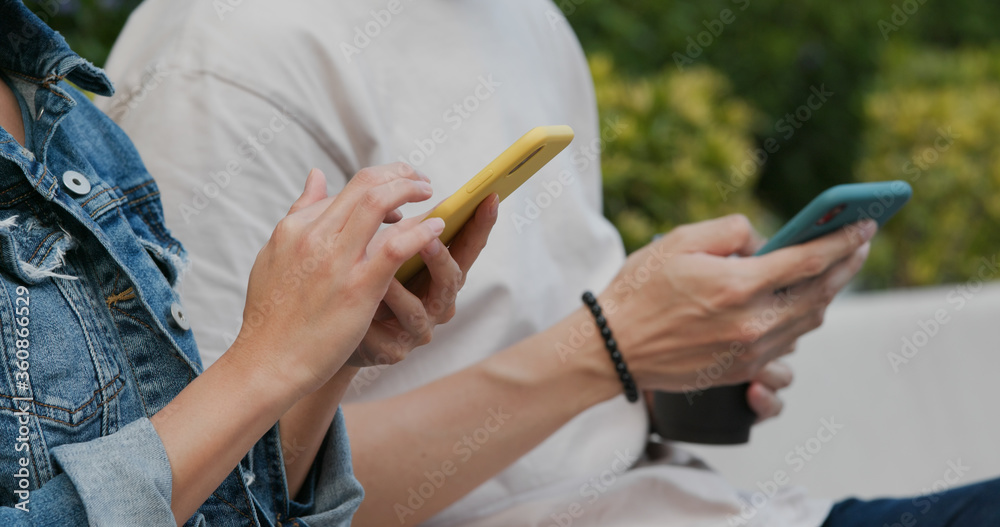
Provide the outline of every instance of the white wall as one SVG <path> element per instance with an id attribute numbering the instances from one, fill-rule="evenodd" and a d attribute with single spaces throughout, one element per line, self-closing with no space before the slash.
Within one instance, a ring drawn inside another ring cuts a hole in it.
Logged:
<path id="1" fill-rule="evenodd" d="M 806 486 L 812 495 L 835 498 L 916 494 L 943 480 L 951 463 L 965 465 L 957 485 L 1000 476 L 1000 295 L 1000 284 L 992 284 L 973 294 L 967 284 L 939 288 L 843 296 L 832 305 L 823 328 L 801 340 L 797 353 L 788 360 L 796 372 L 796 383 L 783 394 L 787 405 L 782 416 L 755 429 L 750 445 L 739 447 L 689 446 L 741 488 L 756 489 L 757 483 L 772 480 L 777 469 L 790 474 L 792 484 Z M 903 336 L 911 339 L 922 330 L 918 322 L 931 320 L 942 308 L 949 319 L 908 362 L 894 371 L 887 354 L 894 352 L 902 358 Z M 794 450 L 816 436 L 824 417 L 844 426 L 826 444 L 814 439 L 808 446 L 821 446 L 808 462 Z M 946 474 L 954 481 L 956 471 Z M 960 310 L 959 299 L 967 300 Z"/>

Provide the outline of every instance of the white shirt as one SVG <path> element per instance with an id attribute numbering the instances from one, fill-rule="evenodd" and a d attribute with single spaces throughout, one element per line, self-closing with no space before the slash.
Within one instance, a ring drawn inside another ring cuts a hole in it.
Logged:
<path id="1" fill-rule="evenodd" d="M 108 70 L 122 92 L 103 107 L 131 136 L 160 187 L 168 225 L 189 250 L 193 264 L 182 293 L 205 361 L 212 362 L 230 345 L 240 326 L 247 281 L 255 255 L 301 190 L 309 169 L 315 165 L 327 173 L 333 193 L 362 167 L 404 160 L 431 176 L 437 202 L 453 192 L 521 135 L 537 125 L 568 124 L 577 132 L 573 145 L 502 203 L 498 223 L 458 299 L 458 316 L 435 332 L 435 341 L 395 367 L 361 372 L 347 398 L 356 402 L 400 394 L 462 369 L 550 326 L 577 308 L 582 290 L 600 291 L 614 276 L 626 258 L 619 235 L 601 213 L 600 141 L 622 132 L 615 123 L 599 123 L 589 70 L 580 46 L 560 11 L 548 0 L 398 0 L 342 2 L 245 0 L 237 5 L 191 0 L 147 0 L 130 19 L 109 61 Z M 741 494 L 712 471 L 665 464 L 626 469 L 644 450 L 648 427 L 645 409 L 620 397 L 582 413 L 517 462 L 426 523 L 430 526 L 589 525 L 599 526 L 728 525 L 741 508 Z M 775 526 L 818 526 L 829 511 L 829 502 L 807 500 L 797 488 L 782 488 L 748 524 Z M 429 209 L 430 203 L 404 207 L 407 216 Z"/>

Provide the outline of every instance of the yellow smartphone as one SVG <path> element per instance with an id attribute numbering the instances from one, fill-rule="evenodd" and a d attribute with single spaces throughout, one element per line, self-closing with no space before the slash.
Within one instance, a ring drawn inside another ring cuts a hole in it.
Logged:
<path id="1" fill-rule="evenodd" d="M 570 144 L 575 134 L 568 125 L 538 127 L 531 130 L 514 143 L 461 188 L 434 209 L 426 218 L 438 217 L 445 220 L 445 228 L 439 238 L 447 247 L 461 229 L 472 217 L 476 209 L 490 194 L 495 193 L 503 200 Z M 394 276 L 404 285 L 425 266 L 419 254 L 403 264 Z"/>

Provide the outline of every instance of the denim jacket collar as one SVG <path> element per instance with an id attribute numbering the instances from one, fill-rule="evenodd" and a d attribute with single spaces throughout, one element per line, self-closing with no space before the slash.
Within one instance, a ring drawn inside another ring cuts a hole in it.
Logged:
<path id="1" fill-rule="evenodd" d="M 0 38 L 0 67 L 9 73 L 42 84 L 53 84 L 65 79 L 84 89 L 103 96 L 113 95 L 113 85 L 104 72 L 72 51 L 63 37 L 45 24 L 19 0 L 0 0 L 0 34 L 5 38 Z"/>
<path id="2" fill-rule="evenodd" d="M 17 144 L 7 131 L 0 129 L 0 156 L 18 165 L 24 174 L 20 178 L 11 172 L 0 174 L 0 188 L 7 188 L 24 178 L 48 201 L 55 197 L 59 175 L 52 173 L 48 164 L 48 149 L 55 130 L 63 119 L 78 103 L 61 82 L 65 80 L 99 95 L 113 94 L 113 86 L 104 72 L 71 50 L 63 37 L 49 27 L 19 0 L 0 0 L 0 68 L 12 83 L 12 88 L 20 93 L 32 121 L 30 128 L 33 153 Z"/>

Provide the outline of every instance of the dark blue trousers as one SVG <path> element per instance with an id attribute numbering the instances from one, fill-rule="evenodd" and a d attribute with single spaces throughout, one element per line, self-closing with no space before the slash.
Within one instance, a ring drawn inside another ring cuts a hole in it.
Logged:
<path id="1" fill-rule="evenodd" d="M 1000 527 L 1000 479 L 948 490 L 940 493 L 905 499 L 882 499 L 867 501 L 851 499 L 839 503 L 834 506 L 823 527 Z"/>

